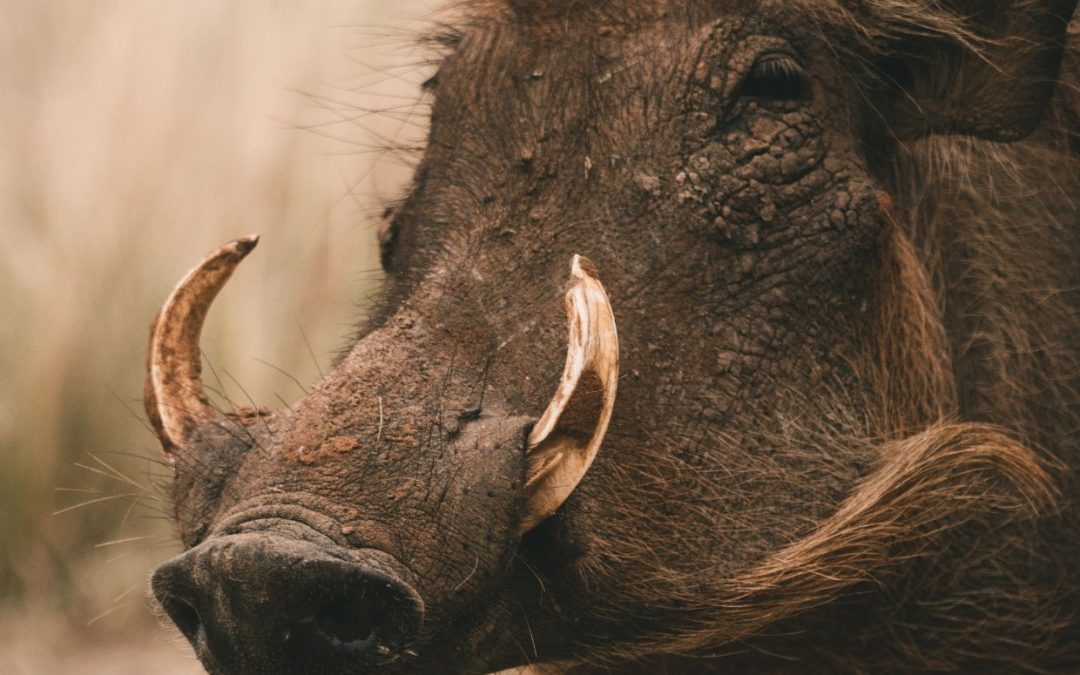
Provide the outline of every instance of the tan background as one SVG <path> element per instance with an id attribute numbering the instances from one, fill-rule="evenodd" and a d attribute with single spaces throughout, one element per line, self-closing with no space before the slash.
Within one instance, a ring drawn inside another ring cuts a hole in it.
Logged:
<path id="1" fill-rule="evenodd" d="M 5 0 L 0 6 L 0 671 L 6 675 L 53 673 L 201 673 L 178 634 L 158 628 L 145 589 L 154 564 L 176 553 L 161 487 L 167 476 L 141 412 L 142 365 L 148 323 L 171 287 L 203 254 L 231 237 L 259 231 L 264 241 L 220 298 L 202 344 L 229 398 L 275 407 L 317 380 L 364 311 L 364 299 L 379 283 L 373 236 L 382 198 L 402 190 L 426 120 L 417 85 L 431 74 L 430 54 L 414 44 L 430 17 L 426 0 L 390 3 L 367 0 Z"/>

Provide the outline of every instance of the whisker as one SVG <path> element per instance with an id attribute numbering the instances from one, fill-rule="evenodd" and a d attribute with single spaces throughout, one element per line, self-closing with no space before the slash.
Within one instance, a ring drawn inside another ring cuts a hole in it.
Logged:
<path id="1" fill-rule="evenodd" d="M 99 543 L 94 545 L 94 548 L 104 548 L 112 546 L 147 540 L 155 537 L 157 535 L 143 535 L 141 536 L 136 536 L 113 540 Z"/>
<path id="2" fill-rule="evenodd" d="M 300 331 L 303 340 L 308 353 L 315 367 L 319 374 L 320 379 L 324 379 L 325 375 L 313 350 L 312 345 L 301 323 L 297 321 L 297 326 Z"/>
<path id="3" fill-rule="evenodd" d="M 257 362 L 273 369 L 291 380 L 305 395 L 309 394 L 309 390 L 293 375 L 282 368 L 263 359 L 255 358 Z M 285 407 L 289 407 L 287 403 Z"/>
<path id="4" fill-rule="evenodd" d="M 123 493 L 121 494 L 111 495 L 105 496 L 90 500 L 55 511 L 50 515 L 55 516 L 95 504 L 124 498 L 139 497 L 143 493 Z"/>
<path id="5" fill-rule="evenodd" d="M 124 516 L 122 518 L 118 527 L 118 531 L 123 531 L 125 528 L 132 513 L 139 502 L 137 500 L 133 500 L 125 512 Z"/>
<path id="6" fill-rule="evenodd" d="M 119 479 L 137 488 L 147 490 L 148 488 L 138 483 L 93 453 L 87 453 L 92 459 L 108 469 L 110 471 Z"/>

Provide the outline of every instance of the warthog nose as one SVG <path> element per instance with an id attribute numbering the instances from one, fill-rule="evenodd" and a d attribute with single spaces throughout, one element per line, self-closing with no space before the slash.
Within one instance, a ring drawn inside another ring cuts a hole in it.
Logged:
<path id="1" fill-rule="evenodd" d="M 161 566 L 153 575 L 151 587 L 164 610 L 193 646 L 210 671 L 259 672 L 260 664 L 273 664 L 277 673 L 284 663 L 288 672 L 334 671 L 393 661 L 419 633 L 424 605 L 414 591 L 400 579 L 389 556 L 331 548 L 289 538 L 260 534 L 241 534 L 212 539 Z"/>

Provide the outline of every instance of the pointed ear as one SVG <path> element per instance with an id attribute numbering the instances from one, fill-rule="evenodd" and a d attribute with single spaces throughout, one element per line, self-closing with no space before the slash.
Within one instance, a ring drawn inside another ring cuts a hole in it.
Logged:
<path id="1" fill-rule="evenodd" d="M 884 33 L 894 36 L 886 50 L 892 55 L 883 69 L 894 86 L 892 103 L 886 107 L 886 118 L 898 138 L 911 139 L 935 133 L 967 134 L 994 141 L 1010 141 L 1025 137 L 1038 126 L 1049 106 L 1057 83 L 1069 25 L 1078 0 L 951 0 L 904 2 L 889 0 L 862 0 Z"/>
<path id="2" fill-rule="evenodd" d="M 526 486 L 526 507 L 520 530 L 523 534 L 551 516 L 573 491 L 589 469 L 602 444 L 614 407 L 619 371 L 619 346 L 614 317 L 608 297 L 591 262 L 580 256 L 575 256 L 572 263 L 570 287 L 565 297 L 569 324 L 569 345 L 563 375 L 554 397 L 530 434 Z"/>

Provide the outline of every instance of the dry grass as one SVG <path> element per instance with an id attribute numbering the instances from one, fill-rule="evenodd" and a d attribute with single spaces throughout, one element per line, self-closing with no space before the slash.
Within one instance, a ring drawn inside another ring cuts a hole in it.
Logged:
<path id="1" fill-rule="evenodd" d="M 0 643 L 0 671 L 10 672 L 69 672 L 81 644 L 95 647 L 91 672 L 148 672 L 128 648 L 116 666 L 106 645 L 125 635 L 169 647 L 183 673 L 196 671 L 182 650 L 155 639 L 144 591 L 148 571 L 174 550 L 158 484 L 165 478 L 154 437 L 143 426 L 140 399 L 147 324 L 174 282 L 207 251 L 237 235 L 260 232 L 264 242 L 219 301 L 202 344 L 229 398 L 274 406 L 299 396 L 345 339 L 379 277 L 373 243 L 380 196 L 393 196 L 406 178 L 410 156 L 385 149 L 420 141 L 425 110 L 414 100 L 426 70 L 414 65 L 424 55 L 408 45 L 425 0 L 393 5 L 372 0 L 292 0 L 286 3 L 207 0 L 163 3 L 146 0 L 16 0 L 0 4 L 0 284 L 0 569 Z M 61 641 L 69 650 L 40 648 Z M 403 28 L 372 31 L 373 24 Z"/>

